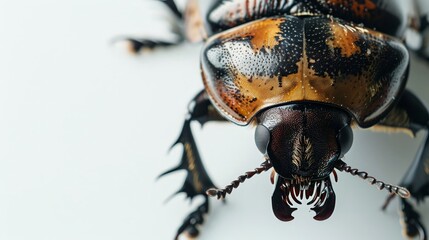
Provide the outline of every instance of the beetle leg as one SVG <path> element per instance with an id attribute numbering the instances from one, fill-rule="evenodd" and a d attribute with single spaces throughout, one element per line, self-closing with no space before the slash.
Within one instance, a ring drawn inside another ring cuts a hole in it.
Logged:
<path id="1" fill-rule="evenodd" d="M 203 23 L 203 19 L 199 7 L 198 0 L 187 0 L 185 9 L 182 11 L 179 10 L 174 0 L 157 0 L 165 4 L 176 17 L 177 21 L 173 22 L 171 31 L 175 34 L 175 39 L 165 40 L 146 38 L 123 37 L 117 38 L 117 41 L 124 41 L 128 49 L 131 53 L 138 53 L 147 50 L 151 50 L 158 47 L 164 47 L 177 45 L 185 41 L 185 39 L 191 42 L 199 42 L 207 38 L 207 34 Z"/>
<path id="2" fill-rule="evenodd" d="M 426 0 L 417 0 L 417 9 L 419 10 L 419 14 L 420 26 L 419 30 L 422 36 L 422 45 L 418 53 L 421 57 L 428 61 L 429 61 L 429 2 Z"/>
<path id="3" fill-rule="evenodd" d="M 143 51 L 148 50 L 152 50 L 158 47 L 173 46 L 178 44 L 184 40 L 173 41 L 157 40 L 153 39 L 139 38 L 124 37 L 119 40 L 120 41 L 125 41 L 127 46 L 127 49 L 130 53 L 137 54 Z"/>
<path id="4" fill-rule="evenodd" d="M 209 211 L 209 203 L 206 191 L 211 188 L 216 187 L 208 175 L 204 167 L 191 131 L 191 122 L 195 120 L 203 124 L 209 121 L 213 121 L 220 120 L 225 121 L 214 109 L 210 102 L 206 93 L 202 91 L 192 100 L 189 106 L 189 113 L 184 123 L 180 136 L 173 146 L 179 144 L 183 144 L 183 153 L 180 164 L 176 167 L 163 173 L 160 177 L 179 170 L 187 170 L 187 175 L 185 181 L 182 187 L 177 193 L 185 193 L 190 200 L 199 195 L 204 197 L 204 202 L 186 217 L 183 223 L 179 228 L 176 235 L 176 240 L 182 233 L 186 233 L 192 237 L 197 236 L 199 232 L 198 228 L 204 221 L 204 215 Z"/>
<path id="5" fill-rule="evenodd" d="M 411 9 L 408 32 L 407 31 L 406 41 L 408 46 L 417 53 L 418 56 L 429 62 L 429 2 L 426 0 L 414 0 Z"/>
<path id="6" fill-rule="evenodd" d="M 145 50 L 153 50 L 154 48 L 178 45 L 184 41 L 184 37 L 181 29 L 182 27 L 181 25 L 183 21 L 183 13 L 178 8 L 174 0 L 157 0 L 166 5 L 169 9 L 176 17 L 178 20 L 171 23 L 172 27 L 171 31 L 176 35 L 175 39 L 164 40 L 158 39 L 147 38 L 131 37 L 126 36 L 124 37 L 117 37 L 113 42 L 124 42 L 128 50 L 132 53 L 139 53 Z"/>
<path id="7" fill-rule="evenodd" d="M 429 114 L 428 110 L 420 100 L 413 94 L 409 91 L 406 90 L 395 108 L 381 121 L 377 127 L 392 130 L 404 130 L 414 135 L 421 130 L 429 131 Z M 426 134 L 426 139 L 422 144 L 416 156 L 399 185 L 408 189 L 415 200 L 419 202 L 429 195 L 429 134 Z M 422 239 L 426 239 L 426 232 L 424 227 L 420 220 L 420 216 L 407 199 L 400 199 L 400 210 L 402 214 L 402 221 L 404 229 L 404 233 L 409 237 L 419 236 Z M 389 197 L 384 206 L 385 208 L 392 197 Z"/>
<path id="8" fill-rule="evenodd" d="M 410 203 L 406 200 L 401 198 L 400 202 L 401 220 L 401 224 L 403 228 L 403 234 L 409 238 L 419 237 L 420 240 L 426 240 L 427 238 L 426 230 L 420 220 L 420 216 Z"/>
<path id="9" fill-rule="evenodd" d="M 158 0 L 161 2 L 165 4 L 179 19 L 182 19 L 183 17 L 182 13 L 178 8 L 174 0 Z"/>

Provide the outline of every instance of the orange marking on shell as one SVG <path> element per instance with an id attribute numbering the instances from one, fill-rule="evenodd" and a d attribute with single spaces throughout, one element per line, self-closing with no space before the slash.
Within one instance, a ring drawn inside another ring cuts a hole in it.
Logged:
<path id="1" fill-rule="evenodd" d="M 221 39 L 228 39 L 236 37 L 244 38 L 249 37 L 252 39 L 250 41 L 254 51 L 257 52 L 263 48 L 269 49 L 274 47 L 279 44 L 282 39 L 281 35 L 281 31 L 279 27 L 286 19 L 284 18 L 270 18 L 247 25 L 240 29 L 233 29 L 233 31 L 227 31 L 223 34 L 219 35 Z"/>
<path id="2" fill-rule="evenodd" d="M 225 104 L 232 109 L 244 120 L 246 120 L 255 113 L 261 109 L 280 102 L 286 102 L 304 98 L 304 90 L 302 80 L 302 60 L 299 65 L 297 73 L 286 76 L 281 76 L 282 85 L 279 86 L 278 76 L 270 77 L 262 77 L 260 76 L 250 81 L 248 77 L 238 73 L 234 80 L 234 88 L 229 88 L 219 81 L 216 87 L 218 93 Z"/>
<path id="3" fill-rule="evenodd" d="M 367 106 L 368 99 L 365 93 L 369 83 L 366 79 L 371 79 L 374 72 L 368 71 L 356 76 L 350 75 L 344 75 L 342 79 L 339 78 L 334 80 L 327 76 L 317 76 L 313 70 L 307 69 L 306 73 L 307 77 L 305 81 L 309 87 L 306 93 L 306 99 L 324 102 L 332 103 L 352 109 L 361 110 Z"/>
<path id="4" fill-rule="evenodd" d="M 359 40 L 359 35 L 355 32 L 359 31 L 353 27 L 335 23 L 336 24 L 332 23 L 331 26 L 332 37 L 326 40 L 326 44 L 331 47 L 332 51 L 336 48 L 340 49 L 343 56 L 350 57 L 355 54 L 361 53 L 361 48 L 354 43 Z"/>
<path id="5" fill-rule="evenodd" d="M 269 21 L 264 21 L 260 23 L 255 28 L 253 33 L 252 31 L 252 38 L 251 43 L 255 50 L 259 50 L 265 47 L 266 48 L 272 48 L 278 44 L 281 39 L 280 31 L 279 26 L 284 20 L 282 19 L 272 19 Z M 266 36 L 273 36 L 268 38 Z"/>
<path id="6" fill-rule="evenodd" d="M 255 114 L 262 109 L 274 105 L 303 100 L 333 104 L 346 109 L 355 114 L 358 121 L 362 126 L 373 120 L 389 107 L 403 83 L 403 79 L 399 79 L 393 84 L 383 84 L 384 80 L 377 76 L 378 62 L 378 50 L 382 50 L 387 42 L 395 40 L 378 32 L 355 26 L 345 26 L 337 22 L 326 22 L 332 30 L 333 37 L 325 42 L 334 49 L 339 48 L 344 57 L 349 57 L 355 54 L 365 54 L 374 59 L 358 74 L 339 73 L 333 78 L 327 73 L 316 73 L 314 69 L 315 65 L 319 64 L 320 59 L 310 59 L 307 55 L 306 46 L 304 46 L 302 58 L 296 61 L 297 71 L 283 76 L 280 71 L 269 75 L 253 74 L 249 71 L 242 71 L 244 59 L 265 54 L 272 60 L 277 60 L 268 53 L 254 52 L 254 43 L 249 44 L 245 41 L 239 41 L 249 35 L 255 38 L 246 40 L 257 42 L 262 46 L 261 42 L 271 40 L 278 36 L 279 24 L 281 20 L 273 18 L 256 21 L 214 36 L 208 41 L 221 40 L 218 46 L 227 46 L 231 43 L 238 42 L 240 49 L 243 58 L 231 59 L 224 58 L 225 61 L 217 64 L 225 64 L 224 68 L 228 73 L 229 79 L 217 79 L 217 75 L 208 76 L 204 67 L 202 71 L 205 86 L 210 98 L 217 108 L 229 119 L 240 125 L 246 125 Z M 263 26 L 259 21 L 267 21 L 274 25 L 267 33 L 263 31 L 255 31 L 258 27 Z M 355 43 L 364 40 L 378 44 L 369 46 L 365 53 Z M 398 65 L 398 71 L 405 71 L 406 64 Z M 215 63 L 220 60 L 215 58 Z M 217 56 L 221 58 L 226 55 Z"/>

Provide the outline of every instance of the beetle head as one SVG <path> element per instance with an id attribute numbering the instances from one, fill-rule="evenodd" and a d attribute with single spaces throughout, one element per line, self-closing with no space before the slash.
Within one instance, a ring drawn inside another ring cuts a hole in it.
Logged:
<path id="1" fill-rule="evenodd" d="M 288 221 L 293 219 L 291 213 L 296 209 L 291 207 L 291 199 L 298 203 L 297 196 L 311 198 L 310 202 L 316 203 L 312 209 L 316 211 L 315 220 L 325 220 L 332 214 L 335 204 L 335 195 L 333 191 L 329 176 L 334 169 L 336 163 L 351 147 L 353 136 L 350 126 L 350 118 L 347 112 L 328 106 L 309 103 L 302 103 L 275 107 L 265 110 L 258 118 L 259 124 L 256 129 L 255 138 L 257 147 L 270 161 L 274 168 L 275 172 L 279 174 L 276 189 L 273 196 L 273 209 L 276 216 L 281 220 Z"/>
<path id="2" fill-rule="evenodd" d="M 345 154 L 350 149 L 353 139 L 353 135 L 349 125 L 350 119 L 347 113 L 327 106 L 305 103 L 307 104 L 297 104 L 275 107 L 267 110 L 258 117 L 259 124 L 256 129 L 255 136 L 255 141 L 259 150 L 270 159 L 276 172 L 284 178 L 297 180 L 302 182 L 326 178 L 332 172 L 335 162 Z"/>
<path id="3" fill-rule="evenodd" d="M 259 167 L 240 176 L 223 189 L 211 188 L 206 191 L 208 195 L 219 199 L 223 198 L 247 179 L 266 171 L 274 167 L 274 173 L 278 173 L 278 177 L 275 190 L 272 196 L 272 206 L 275 216 L 282 221 L 289 221 L 295 218 L 291 214 L 297 209 L 293 207 L 294 203 L 301 204 L 301 200 L 305 197 L 308 201 L 308 205 L 313 204 L 312 208 L 316 213 L 313 219 L 324 220 L 330 217 L 334 210 L 336 197 L 330 179 L 331 172 L 337 181 L 337 176 L 334 169 L 359 177 L 375 186 L 380 190 L 384 190 L 404 198 L 410 197 L 410 193 L 406 188 L 386 183 L 371 176 L 366 172 L 351 167 L 341 160 L 351 147 L 353 140 L 353 135 L 350 125 L 351 119 L 348 114 L 340 109 L 325 105 L 307 102 L 296 104 L 283 105 L 267 109 L 258 116 L 257 120 L 258 124 L 255 135 L 256 146 L 265 155 L 266 161 Z M 275 174 L 271 174 L 271 179 L 273 184 Z"/>

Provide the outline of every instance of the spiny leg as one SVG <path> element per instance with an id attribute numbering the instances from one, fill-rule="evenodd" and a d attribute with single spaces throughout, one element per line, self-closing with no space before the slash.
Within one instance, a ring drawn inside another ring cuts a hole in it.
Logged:
<path id="1" fill-rule="evenodd" d="M 412 93 L 406 90 L 397 105 L 376 127 L 394 131 L 401 130 L 406 131 L 414 135 L 421 130 L 429 131 L 429 114 L 428 110 L 420 100 Z M 429 135 L 426 133 L 426 138 L 416 155 L 416 156 L 399 185 L 408 189 L 415 200 L 419 202 L 429 195 Z M 414 237 L 418 236 L 422 239 L 427 239 L 426 231 L 420 220 L 420 216 L 417 212 L 407 200 L 402 198 L 400 201 L 400 208 L 405 235 L 409 237 Z M 390 195 L 383 206 L 383 210 L 386 208 L 393 196 L 394 195 Z"/>
<path id="2" fill-rule="evenodd" d="M 182 233 L 186 233 L 192 237 L 196 237 L 199 233 L 198 227 L 204 223 L 204 215 L 208 213 L 209 209 L 209 203 L 206 191 L 211 188 L 216 187 L 208 175 L 204 167 L 191 131 L 191 122 L 195 120 L 202 124 L 203 124 L 209 121 L 225 121 L 216 111 L 210 102 L 206 93 L 202 91 L 193 99 L 189 105 L 189 112 L 182 129 L 180 136 L 173 146 L 173 147 L 178 144 L 183 144 L 183 152 L 180 164 L 176 167 L 160 175 L 160 177 L 179 170 L 187 170 L 187 175 L 185 181 L 181 189 L 175 194 L 184 192 L 190 200 L 199 195 L 204 197 L 204 202 L 186 217 L 183 223 L 179 228 L 175 237 L 176 240 Z"/>

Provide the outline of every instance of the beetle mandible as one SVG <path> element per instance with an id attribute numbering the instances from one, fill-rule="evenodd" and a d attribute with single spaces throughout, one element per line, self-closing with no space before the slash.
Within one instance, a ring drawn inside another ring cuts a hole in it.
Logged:
<path id="1" fill-rule="evenodd" d="M 405 89 L 409 66 L 409 48 L 424 59 L 429 60 L 429 3 L 424 0 L 410 1 L 414 11 L 411 18 L 401 5 L 401 0 L 215 0 L 207 8 L 200 8 L 198 0 L 188 0 L 184 11 L 180 11 L 173 0 L 162 0 L 184 25 L 184 31 L 179 33 L 179 41 L 163 41 L 152 39 L 125 38 L 134 52 L 161 46 L 174 46 L 185 40 L 204 42 L 200 60 L 202 77 L 205 88 L 193 98 L 179 138 L 175 143 L 184 145 L 183 155 L 179 166 L 166 172 L 160 176 L 183 169 L 188 173 L 181 191 L 191 198 L 201 194 L 205 201 L 186 217 L 176 234 L 176 240 L 183 232 L 196 237 L 204 216 L 209 210 L 209 196 L 223 198 L 241 183 L 257 174 L 272 169 L 271 182 L 276 185 L 272 198 L 272 208 L 275 216 L 282 221 L 293 220 L 294 203 L 300 203 L 299 198 L 306 197 L 316 213 L 314 220 L 324 220 L 330 217 L 334 211 L 336 199 L 330 175 L 336 176 L 335 170 L 349 173 L 368 181 L 380 189 L 387 190 L 390 194 L 385 203 L 384 209 L 395 195 L 400 197 L 404 233 L 409 237 L 427 238 L 425 229 L 418 213 L 409 202 L 409 197 L 420 200 L 429 195 L 429 176 L 425 169 L 429 155 L 429 136 L 425 139 L 420 150 L 398 186 L 383 182 L 365 172 L 348 166 L 342 159 L 352 146 L 353 138 L 352 126 L 364 128 L 375 127 L 394 130 L 405 130 L 413 134 L 429 128 L 429 113 L 423 103 L 411 92 Z M 203 165 L 190 128 L 191 121 L 197 121 L 203 124 L 209 121 L 229 121 L 241 126 L 255 125 L 255 143 L 265 159 L 261 166 L 240 176 L 229 185 L 221 189 L 216 188 Z M 420 34 L 418 41 L 408 37 L 411 32 Z"/>

